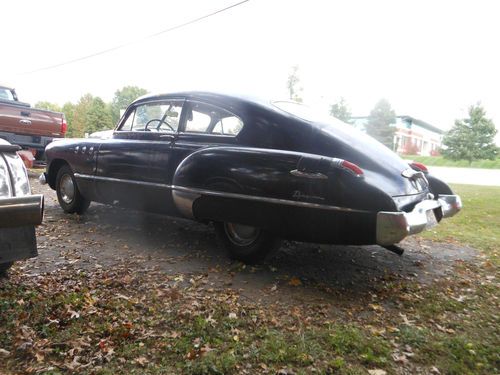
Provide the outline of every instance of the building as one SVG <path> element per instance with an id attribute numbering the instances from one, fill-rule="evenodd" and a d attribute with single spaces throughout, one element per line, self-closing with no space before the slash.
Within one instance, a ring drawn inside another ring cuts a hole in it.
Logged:
<path id="1" fill-rule="evenodd" d="M 410 116 L 396 116 L 396 130 L 394 138 L 394 151 L 400 154 L 409 155 L 421 155 L 426 156 L 438 154 L 441 147 L 442 138 L 444 131 L 428 123 Z M 352 117 L 351 120 L 354 126 L 363 131 L 366 124 L 368 122 L 369 116 L 363 116 L 361 117 Z"/>

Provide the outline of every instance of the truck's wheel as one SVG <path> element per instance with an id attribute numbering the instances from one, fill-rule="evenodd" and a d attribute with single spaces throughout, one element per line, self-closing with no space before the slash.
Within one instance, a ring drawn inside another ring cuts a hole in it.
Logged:
<path id="1" fill-rule="evenodd" d="M 73 172 L 69 166 L 65 165 L 59 169 L 56 178 L 56 190 L 59 203 L 63 210 L 68 213 L 73 213 L 82 214 L 86 211 L 90 204 L 90 201 L 84 198 L 81 194 L 76 183 Z"/>
<path id="2" fill-rule="evenodd" d="M 9 268 L 13 265 L 13 262 L 9 262 L 5 263 L 1 263 L 0 266 L 0 277 L 3 277 L 7 275 L 7 272 Z"/>
<path id="3" fill-rule="evenodd" d="M 257 263 L 263 261 L 268 254 L 279 248 L 281 241 L 276 237 L 262 229 L 250 226 L 225 222 L 215 222 L 215 227 L 218 240 L 220 244 L 228 253 L 231 258 L 247 263 Z"/>

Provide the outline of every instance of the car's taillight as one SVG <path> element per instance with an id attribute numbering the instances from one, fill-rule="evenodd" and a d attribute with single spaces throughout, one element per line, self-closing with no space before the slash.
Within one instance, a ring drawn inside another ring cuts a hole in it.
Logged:
<path id="1" fill-rule="evenodd" d="M 67 131 L 67 123 L 64 115 L 63 114 L 61 125 L 61 129 L 60 131 L 62 135 L 66 135 L 65 134 Z"/>
<path id="2" fill-rule="evenodd" d="M 414 170 L 421 171 L 425 173 L 428 173 L 428 169 L 423 163 L 417 162 L 414 162 L 410 163 L 410 165 Z"/>
<path id="3" fill-rule="evenodd" d="M 358 177 L 359 177 L 363 176 L 364 172 L 363 171 L 360 167 L 355 164 L 345 160 L 344 159 L 341 163 L 342 168 L 348 171 Z"/>

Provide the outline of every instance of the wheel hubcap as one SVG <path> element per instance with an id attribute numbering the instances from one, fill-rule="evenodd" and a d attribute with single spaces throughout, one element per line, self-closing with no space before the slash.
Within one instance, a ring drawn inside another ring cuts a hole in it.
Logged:
<path id="1" fill-rule="evenodd" d="M 227 235 L 231 242 L 233 242 L 235 245 L 242 246 L 250 245 L 252 243 L 256 240 L 260 233 L 260 229 L 255 227 L 238 224 L 232 223 L 224 223 L 224 228 Z"/>
<path id="2" fill-rule="evenodd" d="M 75 193 L 75 188 L 72 177 L 68 175 L 64 175 L 61 179 L 60 184 L 60 192 L 61 198 L 65 203 L 69 204 L 73 201 Z"/>

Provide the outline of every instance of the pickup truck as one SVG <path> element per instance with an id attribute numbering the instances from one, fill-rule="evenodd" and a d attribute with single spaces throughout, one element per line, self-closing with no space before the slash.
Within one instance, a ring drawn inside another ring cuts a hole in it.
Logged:
<path id="1" fill-rule="evenodd" d="M 31 151 L 36 160 L 43 160 L 45 147 L 48 144 L 55 138 L 63 138 L 67 129 L 67 125 L 65 117 L 63 113 L 33 108 L 27 103 L 20 102 L 14 89 L 0 85 L 0 138 L 4 139 L 13 144 L 21 146 L 23 149 Z"/>

